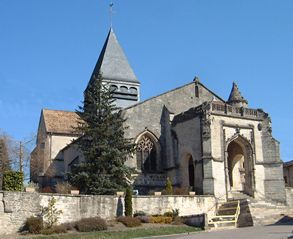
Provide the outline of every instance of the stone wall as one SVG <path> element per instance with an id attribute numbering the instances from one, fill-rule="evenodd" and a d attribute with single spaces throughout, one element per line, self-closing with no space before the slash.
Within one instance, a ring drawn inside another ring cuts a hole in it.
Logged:
<path id="1" fill-rule="evenodd" d="M 57 200 L 56 207 L 64 212 L 60 217 L 60 223 L 74 221 L 84 218 L 89 217 L 99 216 L 105 219 L 111 219 L 115 218 L 119 198 L 115 196 L 95 195 L 97 196 L 83 195 L 74 196 L 70 195 L 46 194 L 19 192 L 4 192 L 0 191 L 0 235 L 14 233 L 20 229 L 27 217 L 38 215 L 41 213 L 41 208 L 48 205 L 48 201 L 53 196 Z M 149 214 L 160 214 L 173 209 L 179 209 L 180 216 L 205 213 L 212 215 L 215 213 L 215 201 L 214 197 L 208 196 L 133 196 L 133 211 L 143 211 Z"/>

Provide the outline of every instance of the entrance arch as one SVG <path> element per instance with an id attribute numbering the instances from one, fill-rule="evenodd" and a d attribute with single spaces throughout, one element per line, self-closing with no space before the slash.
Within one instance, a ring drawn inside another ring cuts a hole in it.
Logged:
<path id="1" fill-rule="evenodd" d="M 226 182 L 228 191 L 232 192 L 238 191 L 243 192 L 253 197 L 254 191 L 254 174 L 253 153 L 252 148 L 250 142 L 243 137 L 239 135 L 228 142 L 226 151 L 227 153 L 226 161 L 227 169 Z"/>

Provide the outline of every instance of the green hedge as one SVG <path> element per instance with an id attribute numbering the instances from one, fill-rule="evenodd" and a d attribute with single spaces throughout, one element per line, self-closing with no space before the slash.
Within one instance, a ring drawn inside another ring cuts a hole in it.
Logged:
<path id="1" fill-rule="evenodd" d="M 4 173 L 3 178 L 3 190 L 8 191 L 22 191 L 23 187 L 23 184 L 24 176 L 22 172 L 10 171 L 8 171 Z"/>

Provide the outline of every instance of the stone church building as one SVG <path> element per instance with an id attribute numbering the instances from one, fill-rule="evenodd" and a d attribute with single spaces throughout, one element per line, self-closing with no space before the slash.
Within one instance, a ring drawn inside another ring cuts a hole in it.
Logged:
<path id="1" fill-rule="evenodd" d="M 126 138 L 133 138 L 136 145 L 136 154 L 125 163 L 136 170 L 133 184 L 140 194 L 146 193 L 150 190 L 160 190 L 165 186 L 167 176 L 171 179 L 174 186 L 185 187 L 199 195 L 213 195 L 218 198 L 228 199 L 235 193 L 247 194 L 255 198 L 265 198 L 281 202 L 286 200 L 282 163 L 280 159 L 279 148 L 279 142 L 273 138 L 270 118 L 268 114 L 262 110 L 249 108 L 248 102 L 241 94 L 234 82 L 228 100 L 223 99 L 208 88 L 196 78 L 192 82 L 149 99 L 140 102 L 140 83 L 134 73 L 112 29 L 110 30 L 90 79 L 101 70 L 104 81 L 115 91 L 114 95 L 117 105 L 121 107 L 128 127 L 125 133 Z M 41 113 L 38 130 L 36 147 L 32 153 L 31 178 L 42 185 L 51 185 L 63 180 L 66 172 L 70 172 L 72 166 L 84 159 L 71 141 L 79 136 L 72 131 L 78 120 L 78 115 L 74 112 L 55 110 L 43 109 Z"/>

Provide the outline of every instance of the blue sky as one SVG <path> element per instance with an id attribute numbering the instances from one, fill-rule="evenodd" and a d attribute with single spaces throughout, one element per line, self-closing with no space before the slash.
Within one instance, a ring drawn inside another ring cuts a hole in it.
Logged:
<path id="1" fill-rule="evenodd" d="M 134 70 L 142 85 L 142 100 L 189 82 L 197 75 L 204 84 L 226 100 L 231 90 L 233 80 L 237 83 L 243 95 L 249 102 L 251 108 L 261 108 L 270 113 L 272 120 L 274 137 L 281 142 L 281 156 L 284 161 L 293 160 L 293 130 L 291 126 L 293 115 L 291 102 L 293 86 L 293 0 L 274 1 L 268 0 L 220 0 L 115 0 L 114 7 L 113 25 L 116 34 Z M 0 0 L 0 128 L 18 140 L 29 139 L 37 130 L 41 108 L 75 110 L 82 100 L 82 96 L 109 29 L 109 1 L 103 0 Z"/>

